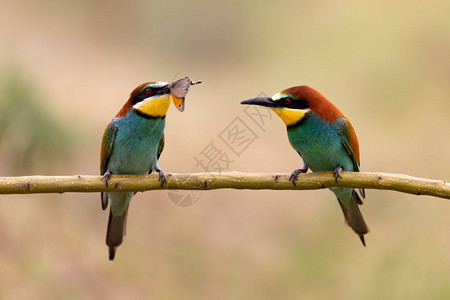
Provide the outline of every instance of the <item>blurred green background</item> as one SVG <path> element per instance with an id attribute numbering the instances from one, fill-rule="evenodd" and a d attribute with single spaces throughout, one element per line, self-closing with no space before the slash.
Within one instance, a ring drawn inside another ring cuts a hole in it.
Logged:
<path id="1" fill-rule="evenodd" d="M 440 1 L 278 1 L 194 1 L 33 1 L 2 1 L 0 15 L 0 176 L 39 174 L 98 174 L 100 140 L 107 122 L 117 113 L 133 88 L 144 81 L 167 81 L 187 75 L 204 83 L 191 89 L 182 115 L 171 106 L 167 116 L 166 147 L 159 165 L 168 172 L 203 172 L 194 160 L 211 141 L 232 160 L 227 169 L 248 172 L 290 172 L 302 164 L 297 154 L 290 148 L 283 123 L 274 116 L 260 128 L 248 118 L 238 101 L 264 94 L 271 95 L 292 85 L 307 84 L 322 92 L 351 118 L 361 143 L 362 170 L 401 173 L 450 181 L 450 83 L 450 2 Z M 246 191 L 222 190 L 201 193 L 199 202 L 186 208 L 175 205 L 166 191 L 139 193 L 133 200 L 129 215 L 128 234 L 113 263 L 108 261 L 105 240 L 107 213 L 100 210 L 99 194 L 0 196 L 0 299 L 198 299 L 448 299 L 450 295 L 450 203 L 446 200 L 382 191 L 369 191 L 362 210 L 371 231 L 366 238 L 368 246 L 364 249 L 356 235 L 345 225 L 338 203 L 330 191 Z M 238 116 L 258 136 L 239 156 L 232 152 L 218 136 Z"/>

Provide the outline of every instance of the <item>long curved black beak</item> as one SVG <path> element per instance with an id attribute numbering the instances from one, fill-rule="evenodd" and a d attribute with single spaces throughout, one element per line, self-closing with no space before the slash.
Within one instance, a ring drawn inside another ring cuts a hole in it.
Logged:
<path id="1" fill-rule="evenodd" d="M 241 102 L 241 104 L 248 105 L 255 105 L 269 107 L 277 107 L 276 103 L 273 101 L 271 97 L 257 97 L 259 98 L 255 98 L 247 100 Z"/>

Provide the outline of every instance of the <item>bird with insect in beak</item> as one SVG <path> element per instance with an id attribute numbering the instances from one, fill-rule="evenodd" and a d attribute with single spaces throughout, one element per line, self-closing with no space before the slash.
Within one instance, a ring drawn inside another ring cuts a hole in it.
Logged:
<path id="1" fill-rule="evenodd" d="M 271 97 L 262 97 L 242 101 L 241 104 L 265 106 L 271 108 L 285 123 L 290 144 L 303 160 L 303 167 L 293 171 L 289 179 L 294 185 L 300 173 L 305 173 L 310 169 L 314 171 L 333 171 L 336 182 L 341 177 L 340 172 L 345 171 L 359 172 L 360 160 L 358 140 L 350 120 L 334 105 L 319 92 L 307 86 L 296 86 L 278 93 Z M 369 231 L 358 206 L 362 204 L 361 198 L 353 188 L 330 188 L 336 196 L 344 215 L 346 223 L 360 238 L 365 247 L 365 241 L 364 237 Z M 360 188 L 360 193 L 363 199 L 366 193 Z"/>
<path id="2" fill-rule="evenodd" d="M 128 100 L 106 128 L 103 137 L 101 149 L 100 172 L 106 182 L 106 187 L 112 174 L 149 174 L 154 171 L 158 172 L 161 186 L 166 182 L 165 172 L 159 167 L 158 160 L 164 148 L 164 131 L 166 114 L 172 101 L 179 112 L 184 110 L 185 97 L 190 86 L 201 82 L 192 82 L 187 76 L 173 82 L 149 82 L 141 84 L 132 91 Z M 101 194 L 101 202 L 103 210 L 107 208 L 109 199 L 111 203 L 106 238 L 106 243 L 109 248 L 109 259 L 113 261 L 117 247 L 123 242 L 126 231 L 127 215 L 130 201 L 136 192 L 106 192 Z"/>

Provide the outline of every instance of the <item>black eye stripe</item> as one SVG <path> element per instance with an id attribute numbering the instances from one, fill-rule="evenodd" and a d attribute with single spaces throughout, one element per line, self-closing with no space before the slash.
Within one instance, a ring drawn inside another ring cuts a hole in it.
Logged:
<path id="1" fill-rule="evenodd" d="M 297 99 L 287 96 L 274 101 L 276 102 L 278 107 L 283 107 L 297 109 L 305 109 L 309 107 L 309 104 L 307 100 L 303 99 Z"/>
<path id="2" fill-rule="evenodd" d="M 163 87 L 149 87 L 152 91 L 151 95 L 166 94 L 169 90 L 170 89 L 166 86 L 161 86 Z"/>
<path id="3" fill-rule="evenodd" d="M 151 97 L 157 95 L 161 95 L 166 94 L 169 92 L 169 88 L 166 84 L 165 86 L 148 86 L 144 87 L 142 91 L 134 96 L 133 101 L 133 105 L 149 97 Z"/>

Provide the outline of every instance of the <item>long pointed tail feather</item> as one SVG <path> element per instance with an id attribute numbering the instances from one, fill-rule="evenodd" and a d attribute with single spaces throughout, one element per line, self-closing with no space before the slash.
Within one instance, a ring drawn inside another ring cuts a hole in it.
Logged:
<path id="1" fill-rule="evenodd" d="M 350 202 L 349 200 L 350 205 L 348 205 L 338 198 L 339 203 L 343 212 L 345 218 L 346 224 L 352 228 L 355 233 L 359 236 L 364 246 L 366 246 L 365 244 L 364 235 L 368 233 L 369 229 L 365 222 L 357 203 L 361 201 L 355 191 L 353 189 L 352 194 L 352 198 Z"/>
<path id="2" fill-rule="evenodd" d="M 126 234 L 126 226 L 128 210 L 128 206 L 123 215 L 119 216 L 113 216 L 110 211 L 109 217 L 106 238 L 106 243 L 109 248 L 109 259 L 112 260 L 114 259 L 116 250 L 119 245 L 121 245 Z"/>

